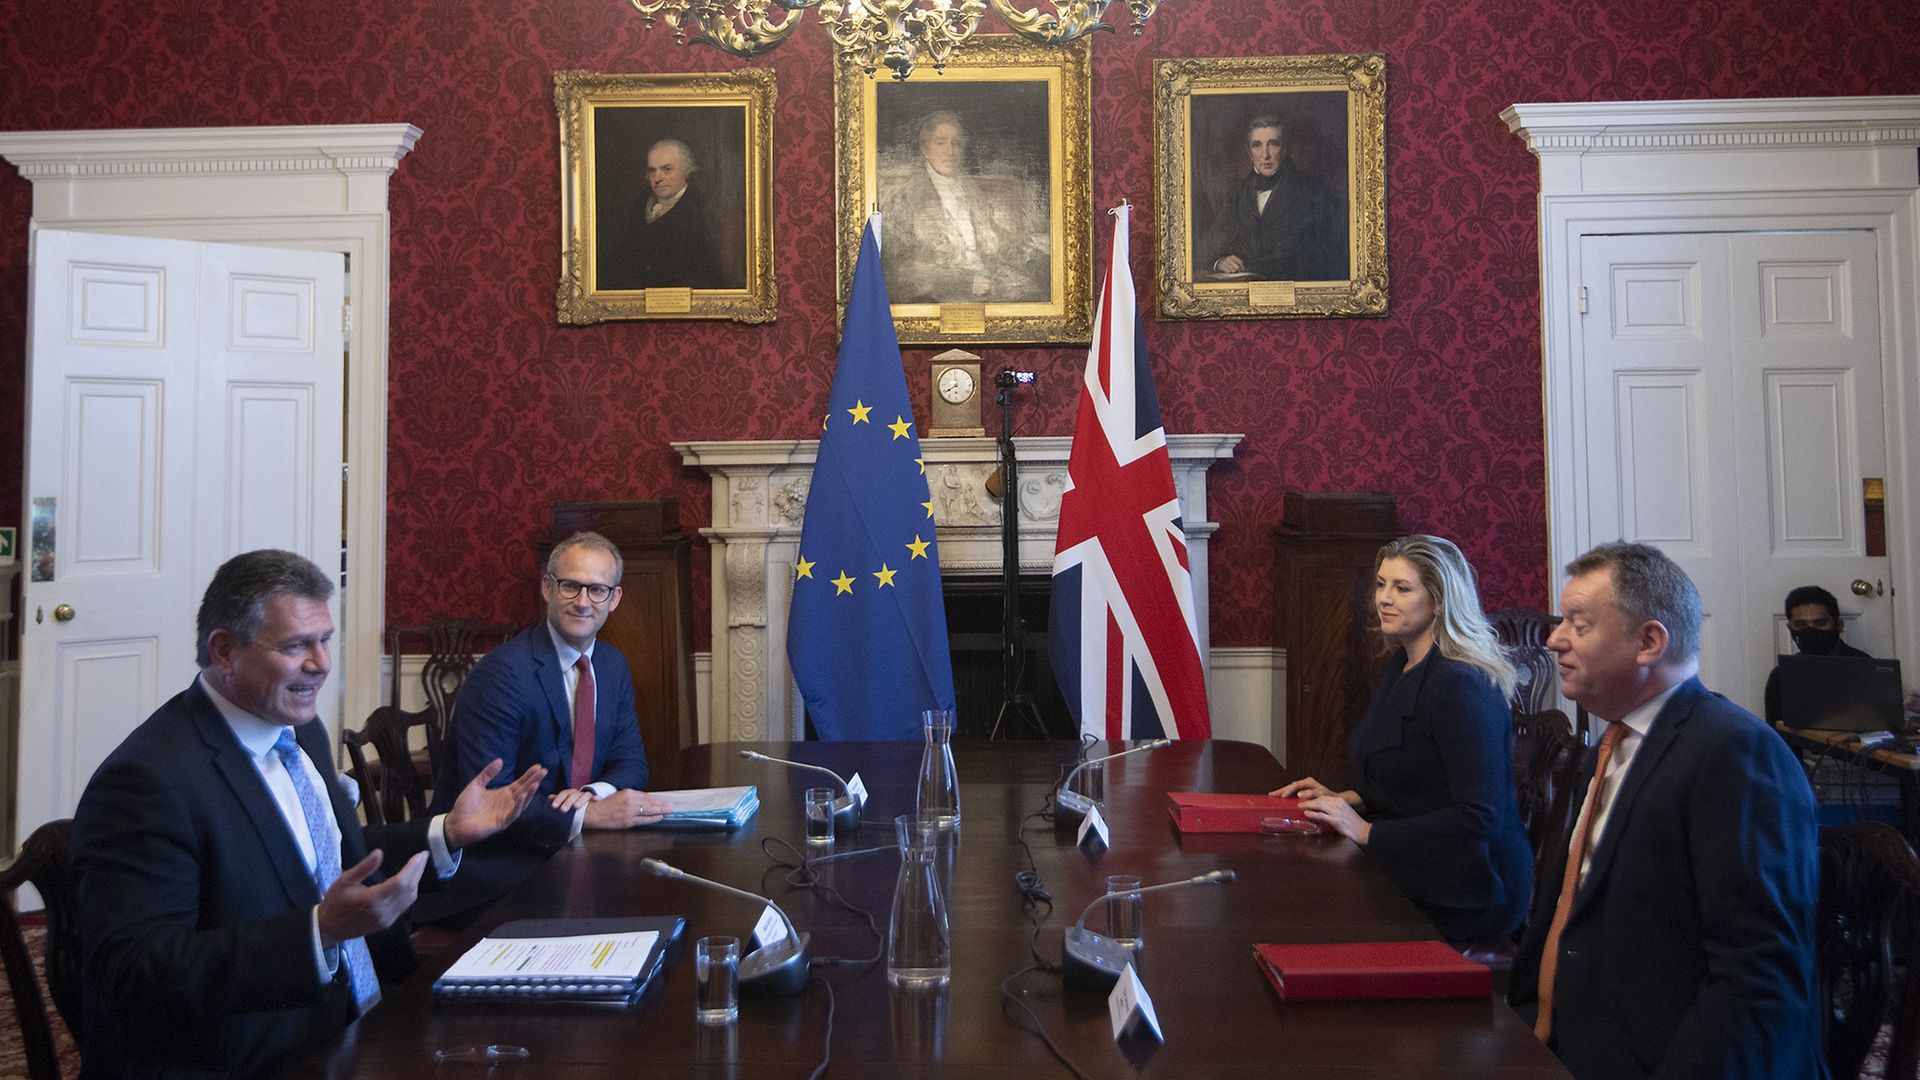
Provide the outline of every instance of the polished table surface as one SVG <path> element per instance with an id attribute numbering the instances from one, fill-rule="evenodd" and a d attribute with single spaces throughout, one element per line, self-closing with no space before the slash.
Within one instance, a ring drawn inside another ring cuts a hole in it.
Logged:
<path id="1" fill-rule="evenodd" d="M 1032 971 L 1013 984 L 1070 1058 L 1094 1077 L 1567 1077 L 1566 1071 L 1499 999 L 1291 1003 L 1280 1001 L 1251 956 L 1254 943 L 1402 940 L 1435 937 L 1429 924 L 1344 837 L 1178 834 L 1165 811 L 1166 791 L 1264 792 L 1288 778 L 1268 750 L 1249 743 L 1189 741 L 1108 763 L 1105 808 L 1115 834 L 1112 847 L 1093 856 L 1033 813 L 1078 750 L 1075 743 L 1010 742 L 955 745 L 962 792 L 962 829 L 950 907 L 954 960 L 951 984 L 940 992 L 894 990 L 885 978 L 884 949 L 862 919 L 812 890 L 794 887 L 761 846 L 766 837 L 802 844 L 802 793 L 825 777 L 738 758 L 739 743 L 688 748 L 681 762 L 687 787 L 757 784 L 763 805 L 756 821 L 733 833 L 590 832 L 561 852 L 414 978 L 395 988 L 335 1046 L 295 1070 L 300 1075 L 411 1077 L 482 1073 L 478 1066 L 434 1066 L 434 1050 L 496 1043 L 528 1048 L 526 1063 L 495 1066 L 491 1076 L 646 1076 L 806 1077 L 819 1062 L 827 1033 L 828 981 L 834 998 L 829 1076 L 1035 1077 L 1067 1074 L 1001 993 L 1001 981 L 1032 963 L 1030 924 L 1013 879 L 1029 866 L 1022 836 L 1056 905 L 1036 940 L 1040 956 L 1058 961 L 1063 930 L 1103 888 L 1106 874 L 1133 874 L 1150 884 L 1229 867 L 1239 880 L 1145 896 L 1146 943 L 1138 968 L 1166 1035 L 1165 1044 L 1113 1040 L 1103 994 L 1064 991 L 1058 974 Z M 880 962 L 817 966 L 804 996 L 742 1000 L 738 1024 L 715 1029 L 693 1022 L 694 972 L 684 946 L 634 1006 L 441 1004 L 431 1000 L 429 983 L 472 941 L 511 917 L 685 914 L 687 943 L 707 934 L 747 935 L 759 911 L 746 900 L 636 870 L 645 856 L 773 898 L 813 940 L 813 955 Z M 896 870 L 891 818 L 912 809 L 919 744 L 794 743 L 753 748 L 859 774 L 871 793 L 862 828 L 835 850 L 887 849 L 823 865 L 820 878 L 886 930 Z"/>

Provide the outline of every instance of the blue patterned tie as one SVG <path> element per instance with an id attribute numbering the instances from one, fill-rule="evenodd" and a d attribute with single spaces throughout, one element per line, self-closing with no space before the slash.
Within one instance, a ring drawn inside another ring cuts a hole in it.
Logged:
<path id="1" fill-rule="evenodd" d="M 320 795 L 315 790 L 308 776 L 291 727 L 281 731 L 274 747 L 297 793 L 314 850 L 315 862 L 312 875 L 318 889 L 323 895 L 340 875 L 340 853 L 329 826 L 329 815 Z M 362 1012 L 377 998 L 379 989 L 369 950 L 363 937 L 341 942 L 340 949 L 356 1004 Z"/>

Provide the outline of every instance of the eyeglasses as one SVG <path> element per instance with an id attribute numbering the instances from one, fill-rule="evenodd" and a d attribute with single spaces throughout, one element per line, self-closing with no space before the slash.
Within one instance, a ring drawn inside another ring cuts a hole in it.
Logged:
<path id="1" fill-rule="evenodd" d="M 591 604 L 598 605 L 607 602 L 616 587 L 603 584 L 589 584 L 567 579 L 558 579 L 550 574 L 544 577 L 553 582 L 560 596 L 567 600 L 574 600 L 584 591 Z"/>

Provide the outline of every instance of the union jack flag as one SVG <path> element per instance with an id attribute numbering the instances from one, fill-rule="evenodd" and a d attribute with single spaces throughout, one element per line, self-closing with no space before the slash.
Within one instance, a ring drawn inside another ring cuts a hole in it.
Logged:
<path id="1" fill-rule="evenodd" d="M 1050 656 L 1064 696 L 1084 732 L 1106 740 L 1210 736 L 1210 721 L 1187 548 L 1128 259 L 1129 206 L 1117 208 L 1111 256 L 1083 381 L 1057 535 L 1050 619 Z"/>

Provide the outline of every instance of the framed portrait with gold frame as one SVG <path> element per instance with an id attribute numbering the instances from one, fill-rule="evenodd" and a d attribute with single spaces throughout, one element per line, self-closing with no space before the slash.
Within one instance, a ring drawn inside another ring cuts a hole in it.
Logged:
<path id="1" fill-rule="evenodd" d="M 561 265 L 557 304 L 560 323 L 584 324 L 633 319 L 721 319 L 758 324 L 774 320 L 776 310 L 770 165 L 775 82 L 772 70 L 749 69 L 711 74 L 635 75 L 563 70 L 555 74 L 554 100 L 559 122 L 561 173 Z"/>
<path id="2" fill-rule="evenodd" d="M 879 209 L 882 260 L 898 336 L 902 342 L 967 344 L 1087 342 L 1092 330 L 1091 240 L 1090 65 L 1087 42 L 1052 48 L 990 34 L 973 38 L 954 53 L 942 75 L 925 65 L 904 82 L 870 77 L 856 64 L 838 60 L 835 82 L 838 299 L 843 317 L 865 219 Z"/>
<path id="3" fill-rule="evenodd" d="M 1156 269 L 1159 316 L 1171 319 L 1224 319 L 1385 315 L 1388 299 L 1385 217 L 1385 59 L 1377 53 L 1279 57 L 1157 60 L 1154 65 L 1155 189 L 1158 217 Z"/>

